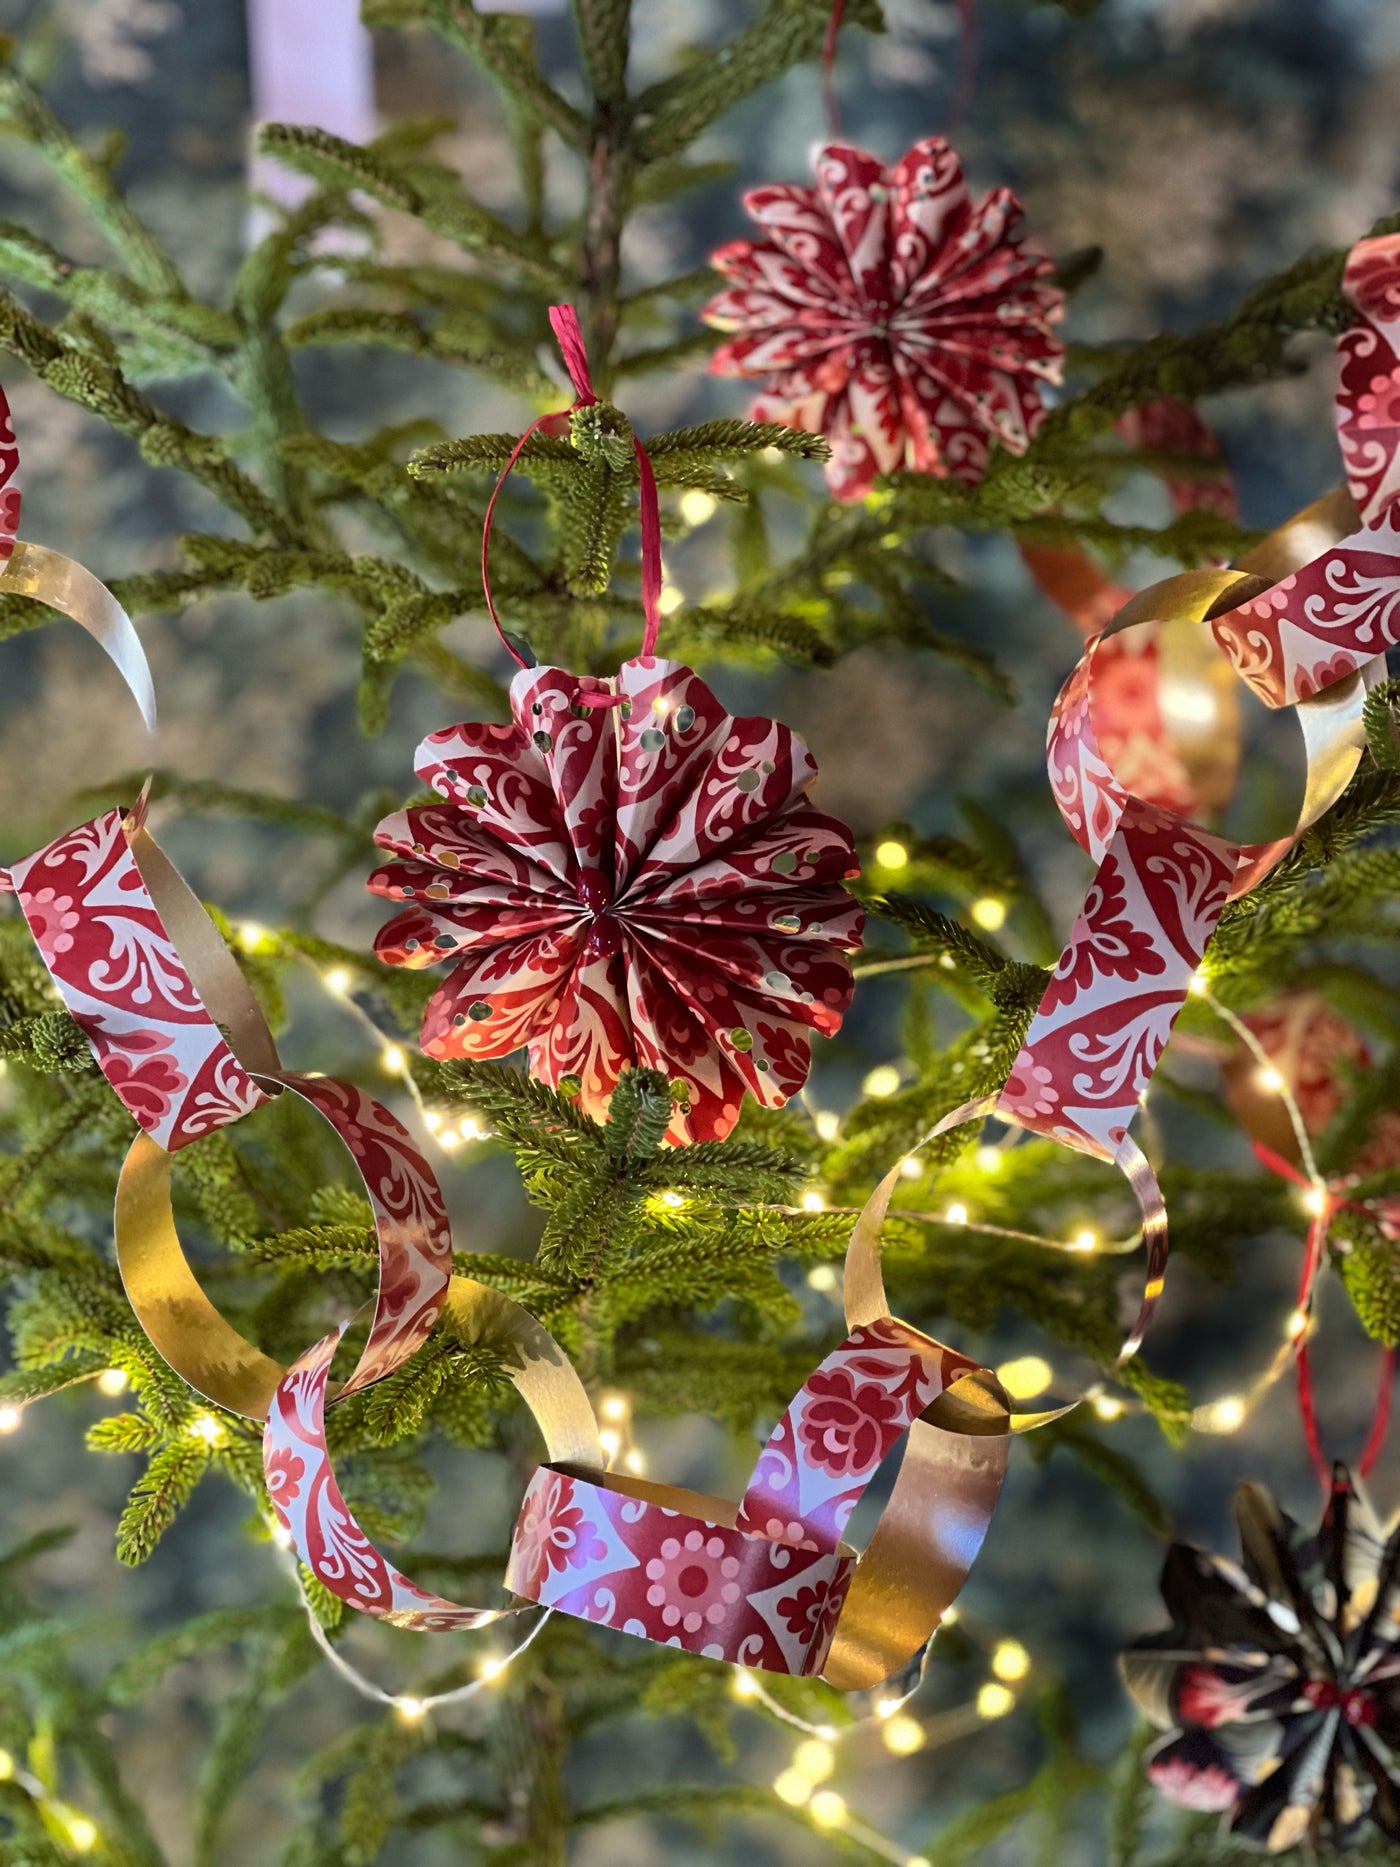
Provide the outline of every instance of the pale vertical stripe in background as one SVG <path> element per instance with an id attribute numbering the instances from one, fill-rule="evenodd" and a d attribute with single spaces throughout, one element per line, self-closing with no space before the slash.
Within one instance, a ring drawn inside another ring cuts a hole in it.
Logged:
<path id="1" fill-rule="evenodd" d="M 372 39 L 359 17 L 359 0 L 246 0 L 252 113 L 254 123 L 276 121 L 319 126 L 358 144 L 372 138 L 376 125 Z M 302 199 L 312 184 L 262 157 L 252 157 L 253 188 L 287 207 Z M 250 211 L 249 239 L 255 239 L 267 230 L 267 210 L 254 204 Z"/>

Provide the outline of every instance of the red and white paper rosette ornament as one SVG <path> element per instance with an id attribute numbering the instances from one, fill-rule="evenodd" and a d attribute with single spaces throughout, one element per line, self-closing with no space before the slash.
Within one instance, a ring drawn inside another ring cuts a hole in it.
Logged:
<path id="1" fill-rule="evenodd" d="M 858 500 L 881 477 L 902 468 L 976 483 L 984 475 L 993 441 L 1020 454 L 1043 420 L 1042 385 L 1060 380 L 1063 347 L 1052 329 L 1063 313 L 1063 295 L 1049 280 L 1054 266 L 1022 236 L 1020 203 L 1005 187 L 973 202 L 956 153 L 942 138 L 918 142 L 892 169 L 867 152 L 836 142 L 816 151 L 816 187 L 774 184 L 748 192 L 744 203 L 764 237 L 731 242 L 714 253 L 711 263 L 732 282 L 701 313 L 706 321 L 731 335 L 711 359 L 714 372 L 764 379 L 752 415 L 823 434 L 833 445 L 826 480 L 837 499 Z"/>
<path id="2" fill-rule="evenodd" d="M 660 530 L 649 468 L 641 474 L 641 502 L 647 619 L 642 653 L 610 681 L 550 667 L 524 667 L 511 684 L 512 725 L 460 724 L 431 734 L 417 750 L 414 771 L 444 802 L 393 814 L 378 826 L 375 840 L 396 858 L 370 875 L 370 889 L 407 906 L 381 930 L 375 949 L 383 961 L 416 969 L 448 961 L 453 968 L 425 1011 L 421 1046 L 434 1058 L 499 1058 L 527 1046 L 531 1073 L 549 1085 L 574 1089 L 587 1113 L 601 1116 L 624 1068 L 642 1064 L 667 1076 L 677 1106 L 669 1136 L 676 1143 L 723 1138 L 736 1124 L 745 1092 L 774 1107 L 799 1092 L 810 1069 L 810 1033 L 835 1034 L 853 992 L 847 954 L 859 945 L 864 915 L 842 885 L 859 872 L 850 831 L 807 801 L 817 768 L 800 738 L 773 719 L 731 716 L 693 670 L 655 655 Z M 593 398 L 573 311 L 563 306 L 552 315 L 582 403 Z"/>

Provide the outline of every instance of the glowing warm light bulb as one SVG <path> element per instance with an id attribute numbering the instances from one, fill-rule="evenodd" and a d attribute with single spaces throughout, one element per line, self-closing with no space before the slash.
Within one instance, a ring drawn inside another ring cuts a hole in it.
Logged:
<path id="1" fill-rule="evenodd" d="M 238 929 L 237 938 L 240 945 L 245 951 L 256 952 L 266 943 L 269 937 L 267 929 L 256 922 L 249 921 L 241 924 Z"/>
<path id="2" fill-rule="evenodd" d="M 1077 1233 L 1074 1238 L 1069 1241 L 1069 1248 L 1076 1252 L 1088 1253 L 1093 1251 L 1096 1247 L 1098 1242 L 1096 1234 L 1091 1230 L 1086 1228 Z"/>
<path id="3" fill-rule="evenodd" d="M 13 1778 L 15 1771 L 15 1760 L 9 1751 L 0 1750 L 0 1781 L 8 1781 Z"/>
<path id="4" fill-rule="evenodd" d="M 1121 1417 L 1125 1411 L 1125 1403 L 1118 1397 L 1106 1394 L 1095 1395 L 1092 1405 L 1097 1416 L 1104 1421 L 1112 1421 Z"/>
<path id="5" fill-rule="evenodd" d="M 809 1738 L 798 1745 L 793 1756 L 793 1768 L 799 1771 L 812 1783 L 819 1783 L 826 1780 L 833 1772 L 835 1765 L 835 1755 L 831 1744 L 819 1738 Z"/>
<path id="6" fill-rule="evenodd" d="M 876 1706 L 876 1717 L 881 1720 L 887 1720 L 899 1712 L 904 1701 L 900 1698 L 894 1697 L 889 1697 L 879 1700 Z"/>
<path id="7" fill-rule="evenodd" d="M 276 1547 L 285 1550 L 291 1548 L 293 1541 L 291 1533 L 286 1526 L 279 1522 L 274 1524 L 270 1530 L 270 1539 Z"/>
<path id="8" fill-rule="evenodd" d="M 398 1045 L 390 1044 L 383 1047 L 380 1053 L 380 1065 L 386 1074 L 396 1076 L 403 1074 L 407 1060 L 404 1050 Z"/>
<path id="9" fill-rule="evenodd" d="M 902 1713 L 889 1718 L 882 1727 L 881 1736 L 886 1749 L 893 1755 L 902 1757 L 914 1754 L 923 1747 L 926 1740 L 922 1725 L 914 1717 Z"/>
<path id="10" fill-rule="evenodd" d="M 900 1073 L 896 1067 L 887 1064 L 877 1066 L 867 1073 L 863 1081 L 862 1088 L 865 1094 L 878 1099 L 894 1095 L 900 1087 Z"/>
<path id="11" fill-rule="evenodd" d="M 809 1191 L 802 1196 L 801 1204 L 804 1211 L 814 1213 L 823 1211 L 826 1206 L 826 1200 L 820 1192 L 814 1191 Z"/>
<path id="12" fill-rule="evenodd" d="M 198 1416 L 191 1423 L 189 1429 L 191 1436 L 210 1446 L 218 1445 L 224 1437 L 222 1424 L 213 1416 L 206 1413 Z"/>
<path id="13" fill-rule="evenodd" d="M 877 844 L 875 851 L 875 859 L 878 865 L 888 870 L 897 870 L 906 867 L 909 859 L 907 847 L 897 840 L 886 840 Z"/>
<path id="14" fill-rule="evenodd" d="M 797 1770 L 789 1768 L 784 1770 L 774 1779 L 773 1788 L 778 1797 L 791 1806 L 798 1807 L 807 1802 L 811 1794 L 812 1785 L 807 1777 Z"/>
<path id="15" fill-rule="evenodd" d="M 820 1826 L 833 1828 L 841 1826 L 846 1819 L 847 1809 L 845 1801 L 837 1792 L 823 1789 L 816 1792 L 812 1797 L 809 1806 L 813 1818 Z"/>
<path id="16" fill-rule="evenodd" d="M 1205 968 L 1200 967 L 1191 976 L 1188 989 L 1193 995 L 1203 995 L 1208 991 L 1209 981 Z"/>
<path id="17" fill-rule="evenodd" d="M 662 615 L 671 615 L 684 603 L 684 594 L 678 586 L 672 585 L 663 586 L 658 602 L 658 606 Z"/>
<path id="18" fill-rule="evenodd" d="M 969 910 L 972 918 L 977 925 L 987 931 L 996 932 L 1004 925 L 1007 914 L 1006 904 L 998 898 L 987 896 L 974 901 Z"/>
<path id="19" fill-rule="evenodd" d="M 1024 1356 L 1005 1363 L 996 1370 L 997 1378 L 1013 1399 L 1030 1399 L 1042 1393 L 1050 1386 L 1053 1379 L 1053 1371 L 1048 1363 L 1038 1356 Z"/>
<path id="20" fill-rule="evenodd" d="M 434 1109 L 426 1109 L 423 1113 L 423 1121 L 430 1134 L 436 1135 L 442 1127 L 444 1119 L 442 1112 Z"/>
<path id="21" fill-rule="evenodd" d="M 718 508 L 718 501 L 710 494 L 697 488 L 688 490 L 681 497 L 679 503 L 680 514 L 688 526 L 700 527 L 713 517 Z"/>
<path id="22" fill-rule="evenodd" d="M 630 1410 L 630 1404 L 626 1396 L 620 1393 L 611 1393 L 604 1396 L 600 1403 L 600 1413 L 606 1421 L 620 1422 L 626 1419 Z"/>
<path id="23" fill-rule="evenodd" d="M 902 1162 L 901 1171 L 902 1176 L 908 1179 L 917 1179 L 921 1177 L 923 1172 L 923 1165 L 917 1156 L 909 1156 Z"/>
<path id="24" fill-rule="evenodd" d="M 477 1669 L 478 1677 L 489 1684 L 501 1676 L 507 1668 L 507 1660 L 498 1656 L 487 1656 L 480 1663 Z"/>
<path id="25" fill-rule="evenodd" d="M 1257 1071 L 1255 1081 L 1260 1089 L 1272 1094 L 1281 1094 L 1286 1086 L 1285 1079 L 1277 1069 L 1271 1066 L 1264 1066 Z"/>
<path id="26" fill-rule="evenodd" d="M 123 1393 L 128 1385 L 128 1377 L 125 1371 L 119 1368 L 107 1368 L 98 1375 L 96 1384 L 100 1392 L 107 1397 L 116 1397 Z"/>
<path id="27" fill-rule="evenodd" d="M 1316 1217 L 1320 1217 L 1328 1210 L 1329 1196 L 1327 1188 L 1322 1185 L 1315 1185 L 1310 1187 L 1303 1193 L 1301 1202 L 1307 1212 Z"/>
<path id="28" fill-rule="evenodd" d="M 673 1191 L 665 1191 L 660 1196 L 660 1203 L 669 1209 L 675 1210 L 683 1207 L 685 1203 L 683 1196 Z"/>
<path id="29" fill-rule="evenodd" d="M 479 1140 L 485 1138 L 486 1132 L 478 1118 L 471 1116 L 465 1116 L 458 1125 L 458 1134 L 461 1141 L 468 1142 Z"/>
<path id="30" fill-rule="evenodd" d="M 644 1475 L 646 1468 L 645 1458 L 640 1449 L 633 1447 L 626 1452 L 623 1461 L 625 1468 L 634 1475 L 639 1476 Z"/>
<path id="31" fill-rule="evenodd" d="M 22 1418 L 22 1410 L 19 1406 L 5 1405 L 0 1407 L 0 1433 L 12 1433 L 19 1428 Z"/>
<path id="32" fill-rule="evenodd" d="M 835 1268 L 828 1264 L 819 1264 L 809 1270 L 806 1281 L 811 1288 L 822 1293 L 830 1293 L 838 1287 L 839 1279 Z"/>
<path id="33" fill-rule="evenodd" d="M 439 1143 L 443 1150 L 450 1153 L 455 1152 L 462 1144 L 462 1137 L 460 1133 L 455 1129 L 444 1130 L 439 1137 Z"/>
<path id="34" fill-rule="evenodd" d="M 904 1867 L 932 1867 L 932 1863 L 923 1855 L 911 1855 L 905 1860 Z"/>
<path id="35" fill-rule="evenodd" d="M 427 1708 L 423 1700 L 410 1696 L 400 1696 L 392 1700 L 393 1708 L 399 1716 L 407 1722 L 416 1722 L 424 1717 Z"/>
<path id="36" fill-rule="evenodd" d="M 948 1224 L 956 1226 L 965 1225 L 968 1221 L 969 1215 L 967 1207 L 963 1204 L 956 1202 L 950 1205 L 945 1216 Z"/>
<path id="37" fill-rule="evenodd" d="M 95 1822 L 85 1815 L 79 1814 L 69 1814 L 64 1823 L 70 1845 L 78 1852 L 89 1852 L 95 1845 L 99 1836 L 99 1831 Z"/>
<path id="38" fill-rule="evenodd" d="M 814 1126 L 818 1135 L 823 1141 L 830 1142 L 836 1138 L 840 1124 L 838 1115 L 829 1110 L 818 1110 L 813 1117 Z"/>
<path id="39" fill-rule="evenodd" d="M 747 1700 L 757 1697 L 761 1688 L 759 1683 L 747 1669 L 740 1667 L 735 1670 L 732 1682 L 732 1690 L 736 1699 Z"/>
<path id="40" fill-rule="evenodd" d="M 996 1682 L 987 1682 L 979 1690 L 976 1699 L 976 1709 L 979 1716 L 987 1720 L 995 1720 L 1010 1712 L 1015 1702 L 1015 1695 L 1006 1685 Z"/>
<path id="41" fill-rule="evenodd" d="M 1245 1420 L 1247 1409 L 1245 1401 L 1240 1396 L 1229 1396 L 1195 1409 L 1190 1422 L 1200 1431 L 1227 1435 L 1238 1430 Z"/>
<path id="42" fill-rule="evenodd" d="M 940 1627 L 949 1627 L 957 1623 L 961 1615 L 955 1603 L 951 1604 L 944 1610 L 940 1620 Z"/>
<path id="43" fill-rule="evenodd" d="M 336 966 L 329 969 L 324 975 L 324 984 L 331 993 L 342 996 L 349 992 L 353 983 L 353 976 L 348 968 L 341 966 Z"/>
<path id="44" fill-rule="evenodd" d="M 1308 1327 L 1309 1321 L 1307 1313 L 1301 1308 L 1293 1311 L 1288 1320 L 1286 1327 L 1286 1334 L 1291 1340 L 1296 1340 L 1304 1334 Z"/>
<path id="45" fill-rule="evenodd" d="M 615 1429 L 603 1429 L 599 1434 L 599 1443 L 606 1456 L 610 1461 L 616 1458 L 622 1449 L 622 1437 Z"/>
<path id="46" fill-rule="evenodd" d="M 998 1679 L 1007 1683 L 1015 1683 L 1025 1678 L 1030 1671 L 1031 1663 L 1027 1650 L 1016 1640 L 1007 1638 L 998 1642 L 993 1652 L 991 1662 L 992 1670 Z"/>
<path id="47" fill-rule="evenodd" d="M 993 1173 L 999 1170 L 1003 1161 L 1003 1150 L 995 1145 L 985 1144 L 977 1148 L 973 1156 L 975 1168 L 984 1173 Z"/>

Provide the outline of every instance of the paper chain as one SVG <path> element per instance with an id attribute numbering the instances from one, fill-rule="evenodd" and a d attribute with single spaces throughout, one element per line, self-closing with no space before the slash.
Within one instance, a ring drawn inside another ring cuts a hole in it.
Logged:
<path id="1" fill-rule="evenodd" d="M 540 1323 L 500 1293 L 451 1273 L 451 1234 L 436 1176 L 397 1119 L 369 1094 L 337 1079 L 288 1072 L 240 970 L 213 923 L 145 828 L 143 803 L 129 814 L 110 809 L 15 864 L 6 878 L 54 981 L 112 1088 L 140 1128 L 119 1177 L 115 1221 L 118 1264 L 135 1314 L 159 1353 L 194 1389 L 219 1406 L 264 1422 L 264 1468 L 271 1504 L 300 1559 L 326 1588 L 358 1610 L 418 1631 L 475 1628 L 539 1602 L 761 1669 L 826 1676 L 847 1690 L 876 1685 L 919 1652 L 963 1581 L 985 1533 L 1007 1465 L 1009 1401 L 990 1372 L 890 1317 L 881 1299 L 805 1383 L 772 1436 L 740 1506 L 607 1473 L 593 1408 L 573 1368 Z M 402 1368 L 438 1324 L 496 1349 L 541 1428 L 548 1457 L 525 1494 L 506 1579 L 518 1598 L 506 1609 L 460 1605 L 424 1590 L 387 1561 L 351 1515 L 335 1477 L 324 1430 L 327 1405 Z M 284 1369 L 231 1327 L 200 1288 L 178 1239 L 170 1196 L 173 1154 L 289 1092 L 318 1112 L 350 1150 L 370 1201 L 378 1243 L 379 1285 L 366 1344 L 350 1377 L 331 1391 L 330 1366 L 352 1315 Z M 19 566 L 65 562 L 17 544 L 0 579 L 67 610 L 105 646 L 151 722 L 149 673 L 131 625 L 96 580 L 20 581 Z M 898 1438 L 910 1441 L 891 1506 L 864 1559 L 839 1539 L 853 1507 Z"/>

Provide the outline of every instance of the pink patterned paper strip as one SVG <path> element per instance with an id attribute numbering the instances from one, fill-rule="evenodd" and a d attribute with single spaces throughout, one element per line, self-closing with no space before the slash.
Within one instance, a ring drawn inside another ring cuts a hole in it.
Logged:
<path id="1" fill-rule="evenodd" d="M 21 494 L 18 478 L 20 459 L 9 403 L 0 387 L 0 565 L 11 557 L 18 534 L 21 508 Z"/>
<path id="2" fill-rule="evenodd" d="M 47 967 L 115 1093 L 139 1125 L 169 1152 L 245 1115 L 267 1097 L 235 1056 L 205 1007 L 157 911 L 128 844 L 122 812 L 113 809 L 63 835 L 10 869 L 14 892 Z"/>
<path id="3" fill-rule="evenodd" d="M 891 1318 L 855 1329 L 812 1373 L 770 1436 L 739 1508 L 738 1528 L 802 1548 L 835 1551 L 852 1513 L 876 1471 L 916 1418 L 955 1380 L 978 1364 Z"/>
<path id="4" fill-rule="evenodd" d="M 265 1428 L 263 1448 L 264 1473 L 273 1509 L 301 1561 L 329 1591 L 363 1613 L 418 1632 L 468 1630 L 498 1619 L 503 1611 L 468 1607 L 447 1600 L 411 1582 L 379 1552 L 349 1510 L 336 1478 L 325 1437 L 326 1390 L 332 1360 L 349 1321 L 332 1331 L 293 1364 L 276 1391 Z"/>

